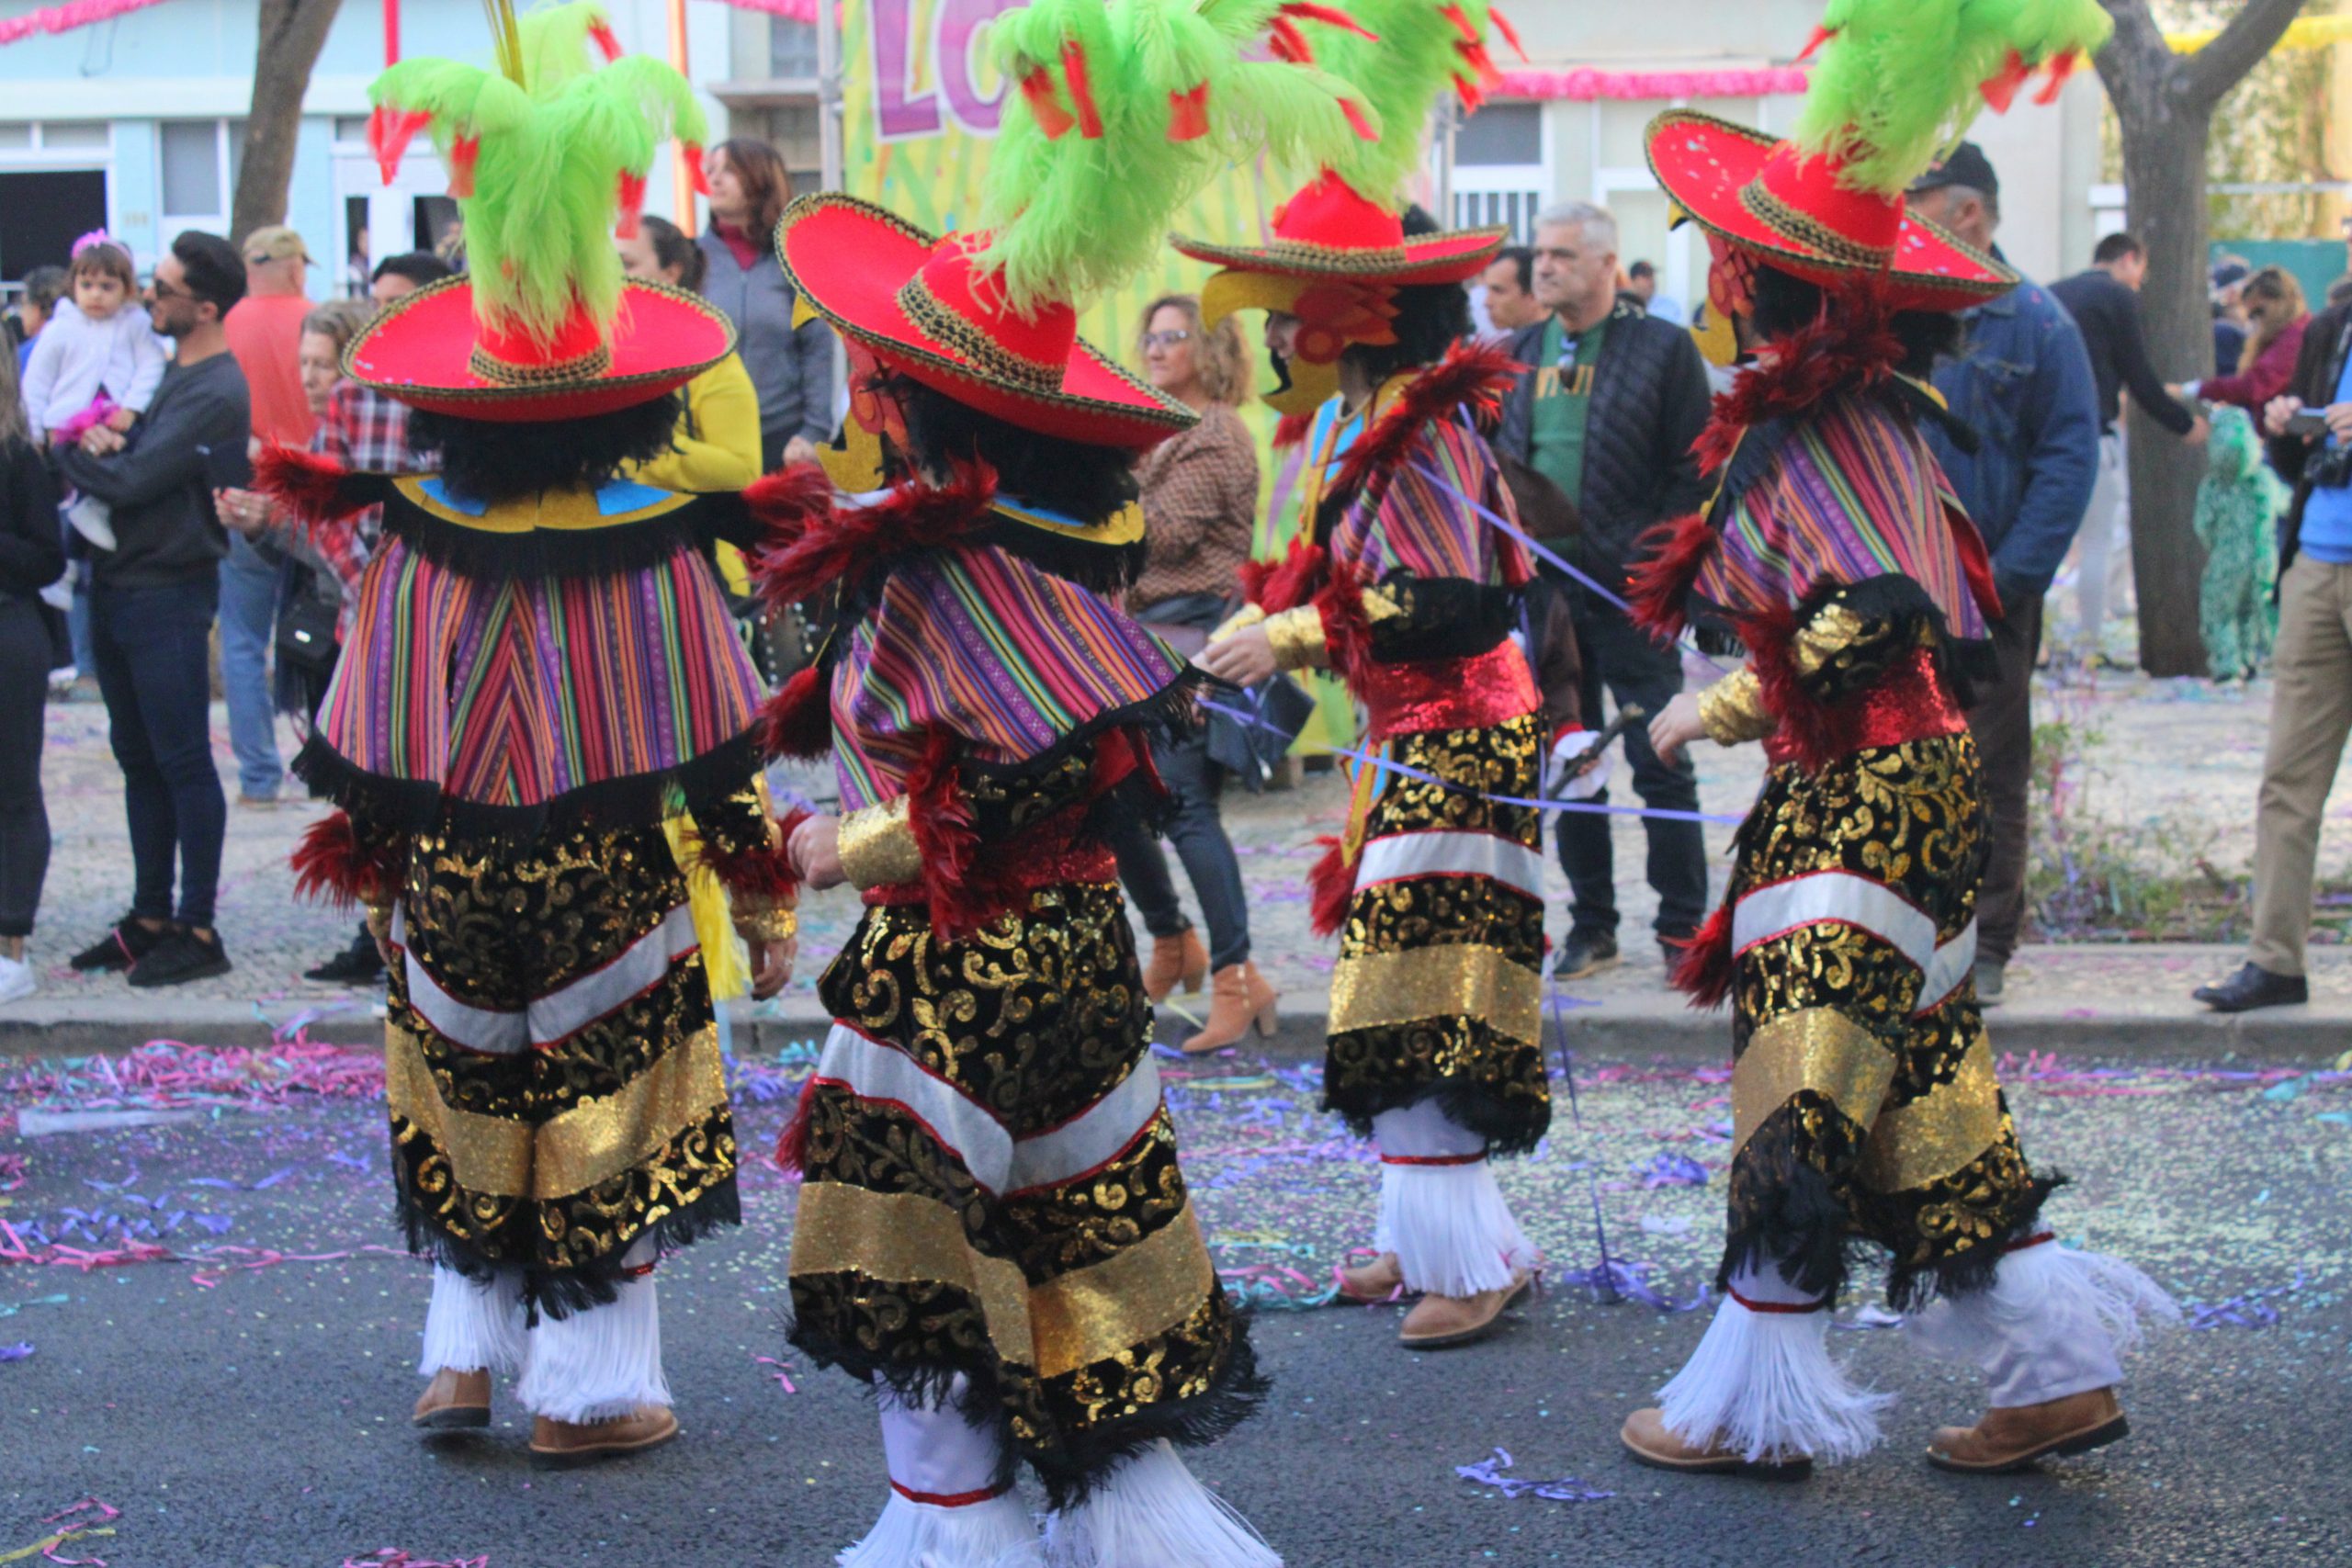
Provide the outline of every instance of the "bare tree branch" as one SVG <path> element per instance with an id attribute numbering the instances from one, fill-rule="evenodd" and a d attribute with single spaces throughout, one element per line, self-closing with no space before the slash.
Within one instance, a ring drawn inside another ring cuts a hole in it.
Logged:
<path id="1" fill-rule="evenodd" d="M 2214 41 L 2184 59 L 2178 79 L 2181 92 L 2192 101 L 2209 106 L 2217 102 L 2270 52 L 2290 25 L 2303 9 L 2307 0 L 2247 0 Z"/>

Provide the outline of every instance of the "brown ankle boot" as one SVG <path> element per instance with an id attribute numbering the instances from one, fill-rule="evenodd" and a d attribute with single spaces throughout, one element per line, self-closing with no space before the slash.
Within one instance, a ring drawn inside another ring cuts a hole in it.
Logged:
<path id="1" fill-rule="evenodd" d="M 1144 967 L 1144 987 L 1148 999 L 1156 1004 L 1162 1001 L 1181 985 L 1188 994 L 1198 994 L 1209 973 L 1208 954 L 1196 931 L 1189 928 L 1176 937 L 1154 937 L 1150 956 Z"/>
<path id="2" fill-rule="evenodd" d="M 1261 1037 L 1272 1037 L 1278 1020 L 1279 993 L 1257 972 L 1253 962 L 1246 962 L 1218 970 L 1213 978 L 1210 1010 L 1203 1030 L 1181 1043 L 1186 1054 L 1200 1054 L 1222 1049 L 1238 1043 L 1253 1024 Z"/>
<path id="3" fill-rule="evenodd" d="M 529 1450 L 533 1463 L 540 1468 L 566 1468 L 647 1450 L 674 1438 L 681 1429 L 672 1411 L 662 1406 L 646 1405 L 616 1419 L 586 1424 L 558 1421 L 545 1416 L 536 1417 Z"/>
<path id="4" fill-rule="evenodd" d="M 2128 1436 L 2129 1427 L 2112 1387 L 2087 1391 L 2030 1406 L 1989 1408 L 1972 1428 L 1940 1427 L 1930 1440 L 1927 1457 L 1932 1465 L 1948 1471 L 1973 1473 L 2000 1473 L 2027 1468 L 2044 1457 L 2079 1454 Z"/>
<path id="5" fill-rule="evenodd" d="M 451 1430 L 486 1427 L 491 1422 L 491 1378 L 487 1370 L 458 1371 L 445 1368 L 436 1373 L 413 1411 L 413 1425 L 431 1430 Z"/>
<path id="6" fill-rule="evenodd" d="M 1396 1254 L 1385 1251 L 1368 1263 L 1335 1269 L 1335 1274 L 1340 1297 L 1347 1301 L 1366 1304 L 1384 1303 L 1399 1297 L 1404 1288 L 1400 1266 Z"/>
<path id="7" fill-rule="evenodd" d="M 1399 1327 L 1399 1344 L 1409 1349 L 1435 1349 L 1468 1344 L 1487 1336 L 1504 1310 L 1533 1284 L 1531 1272 L 1520 1269 L 1510 1285 L 1459 1299 L 1426 1293 L 1406 1315 Z"/>
<path id="8" fill-rule="evenodd" d="M 1621 1428 L 1621 1441 L 1634 1461 L 1650 1467 L 1692 1473 L 1738 1474 L 1776 1481 L 1802 1481 L 1810 1476 L 1813 1461 L 1808 1454 L 1765 1455 L 1752 1461 L 1712 1438 L 1706 1445 L 1692 1444 L 1666 1428 L 1661 1409 L 1651 1407 L 1634 1412 Z"/>

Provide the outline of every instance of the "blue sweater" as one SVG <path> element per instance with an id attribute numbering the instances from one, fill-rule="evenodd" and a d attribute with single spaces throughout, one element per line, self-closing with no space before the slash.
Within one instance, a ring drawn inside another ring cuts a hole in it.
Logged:
<path id="1" fill-rule="evenodd" d="M 2010 293 L 1965 313 L 1966 340 L 1960 356 L 1940 362 L 1932 379 L 1954 415 L 1980 437 L 1976 454 L 1962 454 L 1942 431 L 1928 425 L 1928 439 L 1989 550 L 1997 581 L 2006 596 L 2045 592 L 2083 520 L 2098 474 L 2099 430 L 2096 384 L 2080 333 L 2052 296 L 2029 279 Z"/>

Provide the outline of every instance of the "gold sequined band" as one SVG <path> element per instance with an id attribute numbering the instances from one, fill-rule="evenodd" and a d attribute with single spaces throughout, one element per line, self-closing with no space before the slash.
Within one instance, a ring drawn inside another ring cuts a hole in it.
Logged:
<path id="1" fill-rule="evenodd" d="M 1733 1082 L 1735 1156 L 1766 1120 L 1798 1092 L 1811 1090 L 1829 1100 L 1845 1117 L 1868 1130 L 1876 1119 L 1896 1070 L 1894 1055 L 1861 1025 L 1830 1008 L 1812 1008 L 1783 1015 L 1756 1029 L 1736 1062 Z"/>
<path id="2" fill-rule="evenodd" d="M 1031 1288 L 1017 1265 L 974 1251 L 957 1213 L 927 1196 L 879 1192 L 842 1183 L 820 1181 L 803 1186 L 794 1228 L 789 1270 L 796 1277 L 847 1272 L 894 1283 L 937 1282 L 965 1291 L 978 1300 L 996 1354 L 1049 1378 L 1118 1356 L 1186 1321 L 1216 1287 L 1214 1269 L 1190 1208 L 1149 1236 L 1097 1264 Z"/>
<path id="3" fill-rule="evenodd" d="M 1246 604 L 1213 631 L 1208 639 L 1208 644 L 1213 646 L 1239 631 L 1262 623 L 1268 618 L 1263 609 L 1253 604 Z"/>
<path id="4" fill-rule="evenodd" d="M 910 799 L 903 795 L 887 803 L 853 811 L 841 819 L 838 839 L 838 856 L 848 881 L 861 890 L 915 882 L 922 874 L 922 856 L 910 822 Z"/>
<path id="5" fill-rule="evenodd" d="M 734 911 L 733 923 L 738 933 L 749 941 L 781 942 L 797 936 L 798 929 L 797 910 L 788 907 L 773 907 L 760 909 L 738 909 Z"/>
<path id="6" fill-rule="evenodd" d="M 1320 611 L 1312 605 L 1302 605 L 1267 617 L 1263 624 L 1278 668 L 1285 671 L 1329 667 L 1330 659 Z"/>
<path id="7" fill-rule="evenodd" d="M 1980 1030 L 1962 1056 L 1951 1082 L 1935 1087 L 1926 1096 L 1904 1105 L 1888 1107 L 1880 1113 L 1863 1152 L 1859 1173 L 1865 1185 L 1880 1192 L 1892 1192 L 1925 1186 L 1968 1166 L 2000 1138 L 2004 1119 L 1989 1037 Z"/>
<path id="8" fill-rule="evenodd" d="M 1335 1033 L 1455 1016 L 1483 1019 L 1495 1032 L 1514 1042 L 1533 1044 L 1541 1039 L 1542 986 L 1540 976 L 1494 946 L 1468 943 L 1447 943 L 1343 958 L 1334 972 L 1329 1027 Z"/>
<path id="9" fill-rule="evenodd" d="M 982 372 L 1028 389 L 1047 392 L 1058 391 L 1063 381 L 1064 365 L 1045 365 L 1017 356 L 978 327 L 940 303 L 919 274 L 904 284 L 896 299 L 914 325 Z"/>
<path id="10" fill-rule="evenodd" d="M 395 1024 L 387 1024 L 387 1093 L 390 1112 L 414 1125 L 447 1153 L 458 1185 L 480 1194 L 544 1201 L 566 1197 L 634 1169 L 673 1139 L 729 1102 L 715 1029 L 707 1027 L 675 1046 L 614 1094 L 584 1101 L 538 1125 L 464 1110 L 444 1102 L 416 1037 Z"/>
<path id="11" fill-rule="evenodd" d="M 1748 211 L 1785 238 L 1795 240 L 1830 259 L 1859 267 L 1883 269 L 1892 265 L 1894 248 L 1866 246 L 1844 236 L 1815 218 L 1788 205 L 1764 186 L 1759 176 L 1742 187 L 1739 199 Z"/>
<path id="12" fill-rule="evenodd" d="M 1860 637 L 1864 624 L 1860 616 L 1844 604 L 1825 604 L 1795 634 L 1792 648 L 1792 663 L 1801 675 L 1811 676 Z"/>
<path id="13" fill-rule="evenodd" d="M 568 360 L 531 366 L 515 365 L 495 358 L 478 344 L 469 353 L 469 369 L 475 377 L 503 386 L 524 387 L 571 385 L 594 380 L 610 369 L 613 356 L 609 345 L 601 344 L 589 352 Z"/>
<path id="14" fill-rule="evenodd" d="M 1697 697 L 1701 722 L 1708 737 L 1720 745 L 1730 746 L 1763 738 L 1777 728 L 1777 722 L 1764 706 L 1759 681 L 1751 668 L 1744 666 L 1706 687 Z"/>

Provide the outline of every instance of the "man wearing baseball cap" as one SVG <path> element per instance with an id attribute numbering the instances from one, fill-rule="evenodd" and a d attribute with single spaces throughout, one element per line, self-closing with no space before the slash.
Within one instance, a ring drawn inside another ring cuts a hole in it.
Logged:
<path id="1" fill-rule="evenodd" d="M 306 449 L 317 424 L 300 382 L 299 353 L 302 323 L 311 307 L 303 284 L 310 255 L 297 231 L 274 224 L 249 231 L 240 246 L 246 275 L 246 293 L 224 320 L 228 344 L 250 390 L 253 434 L 260 444 Z M 239 778 L 238 805 L 254 809 L 274 806 L 283 782 L 283 769 L 277 745 L 268 673 L 277 581 L 277 568 L 243 536 L 232 533 L 220 570 L 220 618 L 222 678 Z"/>
<path id="2" fill-rule="evenodd" d="M 2098 476 L 2099 431 L 2095 378 L 2079 331 L 2052 297 L 2029 278 L 2015 289 L 1964 311 L 1964 346 L 1956 356 L 1939 361 L 1933 380 L 1955 415 L 1980 437 L 1975 451 L 1964 452 L 1933 422 L 1922 428 L 1989 552 L 2005 618 L 1992 629 L 1997 675 L 1978 687 L 1967 715 L 1983 762 L 1992 828 L 1991 853 L 1977 903 L 1976 993 L 1982 1004 L 1996 1005 L 2023 918 L 2031 748 L 2030 682 L 2041 637 L 2043 596 L 2082 523 Z M 1979 146 L 1963 141 L 1912 184 L 1906 197 L 1909 214 L 1938 225 L 1973 249 L 2006 262 L 1994 240 L 2000 215 L 1997 175 Z"/>

